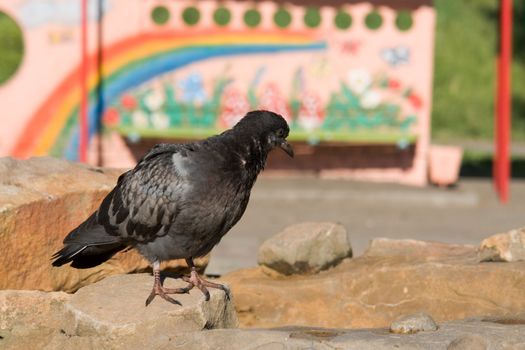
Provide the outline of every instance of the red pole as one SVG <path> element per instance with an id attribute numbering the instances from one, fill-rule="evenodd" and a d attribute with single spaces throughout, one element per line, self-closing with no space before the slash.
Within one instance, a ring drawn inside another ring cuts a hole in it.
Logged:
<path id="1" fill-rule="evenodd" d="M 510 76 L 512 48 L 512 0 L 500 0 L 500 49 L 498 61 L 497 105 L 496 152 L 494 162 L 495 162 L 494 175 L 496 184 L 496 188 L 502 202 L 507 202 L 509 195 L 508 191 L 509 187 L 510 166 L 509 157 L 510 139 L 511 117 L 511 93 Z"/>
<path id="2" fill-rule="evenodd" d="M 87 89 L 87 72 L 88 68 L 87 66 L 88 62 L 87 53 L 87 0 L 81 0 L 81 61 L 80 82 L 81 86 L 80 91 L 81 95 L 80 100 L 79 129 L 79 160 L 84 163 L 87 162 L 88 132 L 89 134 L 87 115 L 88 102 Z"/>

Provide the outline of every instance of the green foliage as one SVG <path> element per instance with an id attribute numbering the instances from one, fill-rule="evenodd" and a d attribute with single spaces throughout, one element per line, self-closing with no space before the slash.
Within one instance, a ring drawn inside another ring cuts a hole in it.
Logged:
<path id="1" fill-rule="evenodd" d="M 230 10 L 224 7 L 218 7 L 214 12 L 213 17 L 216 24 L 220 26 L 224 26 L 228 24 L 230 22 L 231 18 L 231 14 Z"/>
<path id="2" fill-rule="evenodd" d="M 321 16 L 319 8 L 315 7 L 308 7 L 305 12 L 304 17 L 304 21 L 305 25 L 311 28 L 314 28 L 319 26 L 321 22 Z"/>
<path id="3" fill-rule="evenodd" d="M 17 23 L 14 20 L 4 13 L 0 11 L 0 86 L 12 77 L 18 68 L 22 60 L 24 52 L 24 44 L 21 30 Z"/>
<path id="4" fill-rule="evenodd" d="M 474 139 L 489 139 L 493 137 L 494 114 L 494 98 L 496 90 L 496 66 L 498 34 L 498 12 L 499 0 L 435 0 L 437 12 L 437 26 L 435 54 L 434 94 L 433 101 L 432 124 L 433 138 L 440 140 L 467 138 Z M 514 0 L 514 60 L 512 68 L 513 101 L 513 139 L 525 141 L 525 77 L 525 2 Z"/>
<path id="5" fill-rule="evenodd" d="M 261 21 L 261 15 L 259 11 L 255 9 L 250 9 L 245 12 L 244 17 L 244 21 L 247 26 L 253 28 L 259 25 Z"/>
<path id="6" fill-rule="evenodd" d="M 365 17 L 365 24 L 369 29 L 374 30 L 380 28 L 383 22 L 382 16 L 380 14 L 377 10 L 375 10 L 371 12 Z"/>
<path id="7" fill-rule="evenodd" d="M 411 14 L 410 11 L 402 10 L 397 13 L 397 15 L 395 21 L 396 27 L 401 31 L 407 31 L 412 27 L 413 23 L 413 19 Z"/>
<path id="8" fill-rule="evenodd" d="M 282 8 L 282 7 L 278 9 L 274 15 L 274 22 L 277 26 L 281 28 L 285 28 L 288 27 L 291 22 L 292 18 L 290 12 L 284 8 Z"/>
<path id="9" fill-rule="evenodd" d="M 352 18 L 350 14 L 343 10 L 338 10 L 334 19 L 335 26 L 339 29 L 343 30 L 347 29 L 351 26 L 352 22 Z"/>
<path id="10" fill-rule="evenodd" d="M 182 14 L 183 21 L 188 25 L 191 26 L 195 25 L 199 22 L 200 18 L 200 11 L 195 7 L 191 6 L 186 8 L 185 8 Z"/>
<path id="11" fill-rule="evenodd" d="M 154 7 L 151 13 L 152 21 L 158 25 L 163 25 L 167 23 L 170 17 L 170 13 L 168 9 L 164 6 L 158 6 Z"/>

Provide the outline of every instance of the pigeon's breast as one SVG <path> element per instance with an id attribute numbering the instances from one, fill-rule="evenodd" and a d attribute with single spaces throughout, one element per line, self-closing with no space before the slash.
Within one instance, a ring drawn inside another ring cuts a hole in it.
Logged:
<path id="1" fill-rule="evenodd" d="M 235 171 L 219 162 L 207 162 L 204 166 L 192 159 L 176 154 L 171 157 L 178 176 L 182 178 L 184 186 L 178 186 L 176 207 L 177 211 L 167 235 L 157 238 L 151 242 L 138 244 L 137 249 L 150 260 L 166 260 L 180 258 L 198 257 L 207 254 L 238 221 L 242 216 L 247 206 L 253 181 L 247 181 L 242 169 Z"/>

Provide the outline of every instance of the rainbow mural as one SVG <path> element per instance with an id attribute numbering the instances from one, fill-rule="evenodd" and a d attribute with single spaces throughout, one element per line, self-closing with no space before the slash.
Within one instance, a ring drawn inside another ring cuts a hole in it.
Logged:
<path id="1" fill-rule="evenodd" d="M 322 50 L 326 48 L 326 43 L 314 37 L 311 32 L 283 31 L 229 31 L 229 32 L 209 30 L 190 33 L 175 31 L 142 34 L 125 40 L 103 49 L 101 56 L 103 60 L 101 66 L 97 64 L 97 56 L 93 55 L 89 60 L 88 86 L 90 99 L 88 115 L 90 135 L 95 133 L 106 106 L 125 92 L 159 75 L 185 66 L 191 63 L 222 56 L 313 50 Z M 49 154 L 66 157 L 71 160 L 77 160 L 78 126 L 78 118 L 80 95 L 80 66 L 65 78 L 33 115 L 24 132 L 24 136 L 15 146 L 11 153 L 15 157 L 23 158 Z"/>

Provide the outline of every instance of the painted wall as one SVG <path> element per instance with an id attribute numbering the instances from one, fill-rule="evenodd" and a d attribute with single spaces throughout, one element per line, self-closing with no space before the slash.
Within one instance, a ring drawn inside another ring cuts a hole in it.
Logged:
<path id="1" fill-rule="evenodd" d="M 394 144 L 403 149 L 416 142 L 415 158 L 410 168 L 341 170 L 333 175 L 421 184 L 426 182 L 426 156 L 429 140 L 433 48 L 434 10 L 428 5 L 415 6 L 408 12 L 382 5 L 360 2 L 335 6 L 306 7 L 292 3 L 227 1 L 91 0 L 89 4 L 90 99 L 89 118 L 92 137 L 102 127 L 105 165 L 129 165 L 133 161 L 121 137 L 133 142 L 156 137 L 179 139 L 201 138 L 231 126 L 249 110 L 257 108 L 270 109 L 282 114 L 292 126 L 291 139 L 316 144 L 326 142 L 352 144 Z M 23 29 L 25 45 L 24 61 L 15 76 L 0 88 L 0 103 L 3 107 L 0 132 L 0 154 L 23 158 L 35 155 L 53 155 L 76 160 L 78 141 L 80 3 L 64 0 L 6 0 L 0 6 L 0 10 L 14 18 Z M 99 137 L 93 137 L 91 159 L 95 160 Z"/>

